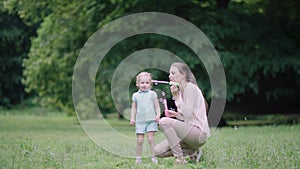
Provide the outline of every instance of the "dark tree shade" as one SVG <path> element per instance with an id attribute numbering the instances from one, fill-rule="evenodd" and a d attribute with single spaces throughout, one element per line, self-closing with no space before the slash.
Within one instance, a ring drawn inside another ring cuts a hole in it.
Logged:
<path id="1" fill-rule="evenodd" d="M 30 42 L 29 38 L 32 34 L 32 30 L 24 24 L 20 18 L 16 15 L 10 14 L 4 11 L 0 11 L 0 99 L 0 106 L 9 107 L 12 105 L 21 103 L 26 96 L 24 91 L 24 87 L 21 82 L 22 76 L 22 65 L 23 59 L 27 56 L 30 46 Z"/>
<path id="2" fill-rule="evenodd" d="M 38 26 L 37 36 L 32 39 L 28 59 L 23 59 L 24 71 L 23 81 L 26 86 L 26 91 L 36 92 L 43 103 L 47 106 L 72 109 L 72 75 L 75 61 L 83 45 L 93 33 L 103 26 L 122 16 L 135 13 L 151 11 L 167 13 L 183 18 L 192 23 L 203 31 L 210 40 L 218 52 L 226 73 L 227 95 L 227 101 L 241 105 L 245 103 L 253 108 L 260 109 L 256 102 L 268 102 L 272 106 L 284 98 L 288 98 L 293 106 L 297 106 L 300 96 L 299 86 L 300 82 L 300 50 L 299 46 L 300 42 L 300 4 L 298 0 L 257 0 L 253 1 L 247 0 L 201 0 L 177 1 L 173 0 L 157 1 L 124 0 L 104 1 L 91 0 L 81 1 L 62 1 L 58 0 L 48 1 L 42 0 L 22 1 L 12 0 L 5 3 L 11 10 L 19 14 L 25 24 Z M 141 35 L 121 41 L 105 57 L 101 63 L 101 69 L 96 79 L 95 94 L 103 112 L 114 112 L 114 106 L 110 94 L 110 79 L 115 69 L 124 58 L 135 51 L 147 48 L 158 48 L 170 51 L 181 57 L 191 68 L 195 72 L 201 72 L 195 74 L 200 86 L 209 101 L 210 95 L 210 85 L 200 60 L 196 59 L 188 47 L 181 44 L 170 38 L 156 35 Z M 8 80 L 20 83 L 21 61 L 26 55 L 23 51 L 28 51 L 28 30 L 14 15 L 8 16 L 4 14 L 0 16 L 1 20 L 1 43 L 3 40 L 3 60 L 0 64 L 7 65 L 1 67 L 2 73 L 0 97 L 4 91 L 9 95 L 19 93 Z M 157 73 L 155 77 L 162 78 L 161 74 Z M 13 73 L 7 72 L 13 67 Z M 243 105 L 242 109 L 249 109 Z M 247 101 L 251 99 L 251 105 Z"/>

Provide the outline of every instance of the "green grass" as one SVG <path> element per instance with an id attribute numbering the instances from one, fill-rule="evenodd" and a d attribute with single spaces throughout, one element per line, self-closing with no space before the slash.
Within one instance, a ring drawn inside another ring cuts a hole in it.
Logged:
<path id="1" fill-rule="evenodd" d="M 272 125 L 294 125 L 299 123 L 300 121 L 299 117 L 296 116 L 298 115 L 278 114 L 267 114 L 263 115 L 249 114 L 242 114 L 226 112 L 222 116 L 226 119 L 228 127 L 229 126 L 253 126 Z"/>
<path id="2" fill-rule="evenodd" d="M 25 114 L 6 112 L 5 114 L 1 109 L 0 114 L 0 164 L 1 168 L 76 168 L 97 168 L 101 169 L 105 168 L 120 168 L 124 169 L 135 168 L 195 168 L 268 168 L 294 168 L 296 169 L 300 167 L 300 132 L 300 125 L 282 126 L 258 126 L 230 128 L 217 128 L 203 148 L 203 157 L 201 162 L 197 164 L 189 162 L 187 166 L 180 166 L 173 164 L 175 158 L 169 158 L 159 159 L 159 164 L 155 165 L 151 163 L 149 158 L 145 158 L 140 166 L 136 166 L 133 158 L 128 158 L 111 154 L 103 149 L 91 140 L 83 130 L 75 117 L 67 117 L 58 114 L 54 115 L 39 116 L 26 113 Z M 134 137 L 134 128 L 129 126 L 129 122 L 111 119 L 107 121 L 117 131 L 129 137 Z M 122 140 L 110 138 L 109 143 L 114 144 L 115 147 L 119 147 Z M 122 151 L 128 151 L 128 153 L 134 151 L 134 143 L 133 146 L 123 148 Z M 102 135 L 112 135 L 109 131 L 101 130 Z M 145 139 L 145 148 L 148 148 L 148 144 Z M 162 135 L 159 131 L 158 135 Z"/>

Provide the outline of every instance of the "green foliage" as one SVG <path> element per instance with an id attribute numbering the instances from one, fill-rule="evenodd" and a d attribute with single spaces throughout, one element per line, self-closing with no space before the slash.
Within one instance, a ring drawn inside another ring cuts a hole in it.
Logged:
<path id="1" fill-rule="evenodd" d="M 0 66 L 0 106 L 9 107 L 15 104 L 21 103 L 27 96 L 24 90 L 24 87 L 21 82 L 22 74 L 22 64 L 23 58 L 27 57 L 30 45 L 30 37 L 33 33 L 31 28 L 25 25 L 19 17 L 15 14 L 10 14 L 2 8 L 2 4 L 0 4 Z"/>
<path id="2" fill-rule="evenodd" d="M 10 11 L 11 13 L 15 13 L 28 25 L 32 26 L 36 29 L 37 29 L 44 18 L 52 12 L 51 8 L 55 8 L 57 4 L 58 6 L 59 4 L 55 2 L 57 1 L 44 1 L 34 0 L 28 1 L 8 0 L 2 0 L 3 2 L 4 7 Z"/>
<path id="3" fill-rule="evenodd" d="M 200 26 L 207 34 L 210 39 L 219 53 L 226 73 L 228 90 L 227 97 L 229 101 L 239 98 L 237 96 L 242 94 L 249 93 L 259 94 L 270 100 L 289 93 L 295 93 L 299 95 L 299 91 L 297 88 L 298 80 L 287 78 L 291 76 L 294 78 L 299 75 L 300 61 L 297 57 L 300 53 L 299 48 L 296 47 L 300 40 L 298 30 L 295 30 L 295 26 L 299 28 L 299 24 L 292 20 L 290 16 L 284 12 L 289 6 L 279 7 L 282 3 L 275 5 L 266 1 L 258 1 L 254 3 L 251 1 L 232 1 L 230 7 L 225 11 L 221 9 L 208 14 L 215 15 L 208 20 L 203 22 Z M 270 8 L 276 8 L 277 13 L 281 13 L 283 15 L 270 17 L 271 11 L 267 10 Z M 300 16 L 299 10 L 293 14 Z M 295 37 L 291 37 L 291 31 L 294 32 Z M 279 20 L 284 16 L 285 20 Z M 237 9 L 245 8 L 245 10 L 239 10 Z M 274 84 L 269 82 L 274 80 Z"/>
<path id="4" fill-rule="evenodd" d="M 71 91 L 72 87 L 72 75 L 75 62 L 81 48 L 90 35 L 96 30 L 97 22 L 92 19 L 101 19 L 104 14 L 98 15 L 103 8 L 103 4 L 98 4 L 94 1 L 84 2 L 76 2 L 68 3 L 63 6 L 54 9 L 54 12 L 47 16 L 38 31 L 38 37 L 33 40 L 29 56 L 29 58 L 24 61 L 24 65 L 26 68 L 24 72 L 25 77 L 24 80 L 24 84 L 28 85 L 27 91 L 37 91 L 43 105 L 63 109 L 70 109 L 73 107 L 72 102 L 72 95 Z M 70 110 L 66 112 L 71 112 Z"/>
<path id="5" fill-rule="evenodd" d="M 260 0 L 202 1 L 141 1 L 133 0 L 127 1 L 119 0 L 99 2 L 95 0 L 79 1 L 16 1 L 5 1 L 5 6 L 12 11 L 16 11 L 28 25 L 39 25 L 36 39 L 33 38 L 28 59 L 24 60 L 24 83 L 28 92 L 33 91 L 37 92 L 43 105 L 65 109 L 72 113 L 72 77 L 74 65 L 77 57 L 84 44 L 95 31 L 115 19 L 132 13 L 150 11 L 162 12 L 176 15 L 191 22 L 201 29 L 208 37 L 220 55 L 225 70 L 227 81 L 227 101 L 233 101 L 238 100 L 240 95 L 251 93 L 262 96 L 269 100 L 288 95 L 299 96 L 299 87 L 300 61 L 298 57 L 300 53 L 299 44 L 300 39 L 299 34 L 300 13 L 298 8 L 299 2 L 295 0 L 289 0 L 285 3 L 278 1 Z M 129 38 L 118 44 L 105 57 L 101 63 L 96 79 L 96 95 L 99 106 L 105 113 L 115 111 L 110 92 L 111 88 L 110 80 L 115 69 L 125 57 L 134 52 L 146 48 L 158 48 L 170 51 L 181 57 L 189 65 L 196 76 L 200 86 L 207 98 L 211 97 L 209 81 L 205 70 L 201 62 L 189 48 L 173 39 L 158 35 L 140 35 Z M 157 78 L 167 79 L 161 72 L 154 74 Z M 132 84 L 130 90 L 134 90 Z"/>

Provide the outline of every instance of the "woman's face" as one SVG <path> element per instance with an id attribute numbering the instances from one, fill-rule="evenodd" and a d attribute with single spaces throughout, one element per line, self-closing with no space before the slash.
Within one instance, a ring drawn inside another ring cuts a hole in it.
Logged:
<path id="1" fill-rule="evenodd" d="M 180 73 L 178 68 L 173 66 L 170 67 L 169 77 L 170 81 L 180 83 L 181 81 L 185 79 L 185 75 Z"/>

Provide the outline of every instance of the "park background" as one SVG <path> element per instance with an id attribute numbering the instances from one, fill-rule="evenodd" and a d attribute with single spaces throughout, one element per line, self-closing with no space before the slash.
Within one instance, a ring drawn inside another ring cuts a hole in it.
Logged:
<path id="1" fill-rule="evenodd" d="M 37 1 L 0 0 L 0 91 L 1 151 L 0 165 L 6 168 L 84 168 L 125 168 L 133 164 L 132 160 L 111 155 L 95 145 L 84 135 L 76 118 L 72 97 L 72 76 L 75 63 L 81 49 L 90 36 L 103 26 L 120 17 L 135 13 L 152 11 L 172 14 L 185 19 L 200 28 L 209 39 L 219 54 L 226 75 L 227 93 L 226 104 L 223 116 L 224 126 L 206 147 L 206 155 L 200 164 L 189 164 L 190 168 L 290 168 L 299 168 L 299 145 L 300 85 L 300 31 L 300 3 L 296 0 L 281 1 L 277 0 L 207 0 L 169 1 L 121 0 L 99 1 L 94 0 L 76 1 L 67 0 Z M 95 88 L 98 105 L 104 117 L 121 130 L 134 131 L 128 128 L 126 119 L 122 120 L 124 111 L 117 113 L 110 95 L 110 82 L 111 76 L 118 65 L 125 57 L 138 50 L 153 47 L 168 50 L 181 57 L 190 67 L 195 74 L 199 84 L 209 104 L 210 98 L 210 84 L 203 65 L 187 47 L 171 38 L 160 35 L 146 34 L 129 38 L 116 45 L 101 62 L 101 69 L 97 75 Z M 154 70 L 150 70 L 157 79 L 166 80 L 167 74 Z M 143 166 L 147 167 L 172 167 L 171 160 L 164 158 L 162 166 Z M 72 133 L 69 139 L 57 136 Z M 130 90 L 135 91 L 134 83 Z M 87 114 L 86 118 L 93 118 Z M 83 162 L 77 164 L 78 159 Z M 166 86 L 161 90 L 167 90 Z"/>

